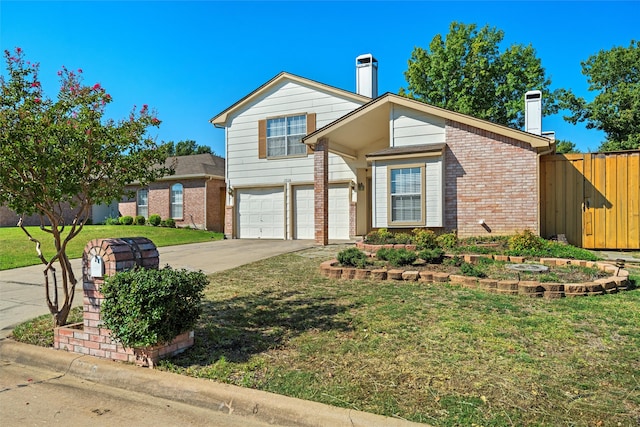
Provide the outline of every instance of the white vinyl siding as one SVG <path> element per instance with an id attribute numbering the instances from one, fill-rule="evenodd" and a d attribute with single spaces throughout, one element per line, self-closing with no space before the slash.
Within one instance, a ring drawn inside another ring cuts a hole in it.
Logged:
<path id="1" fill-rule="evenodd" d="M 283 185 L 286 178 L 293 182 L 313 182 L 313 156 L 286 157 L 275 159 L 259 159 L 258 154 L 258 121 L 266 118 L 293 115 L 303 113 L 316 113 L 316 129 L 326 125 L 362 105 L 351 100 L 293 82 L 285 82 L 267 93 L 246 109 L 231 118 L 226 131 L 226 163 L 228 184 L 232 187 L 246 187 L 262 185 Z M 330 153 L 329 158 L 330 181 L 338 181 L 355 179 L 355 174 L 342 158 Z"/>
<path id="2" fill-rule="evenodd" d="M 392 144 L 389 145 L 395 147 L 414 145 L 444 143 L 445 141 L 445 119 L 433 116 L 403 107 L 398 106 L 394 106 L 392 114 Z"/>
<path id="3" fill-rule="evenodd" d="M 443 197 L 443 160 L 441 156 L 418 159 L 389 160 L 373 162 L 373 217 L 372 226 L 376 228 L 385 227 L 404 227 L 401 223 L 394 223 L 389 215 L 389 202 L 390 198 L 389 175 L 391 170 L 404 167 L 415 167 L 419 164 L 423 170 L 420 184 L 423 188 L 421 207 L 424 211 L 424 217 L 420 225 L 428 227 L 442 227 L 444 203 Z M 418 226 L 411 222 L 407 227 Z"/>

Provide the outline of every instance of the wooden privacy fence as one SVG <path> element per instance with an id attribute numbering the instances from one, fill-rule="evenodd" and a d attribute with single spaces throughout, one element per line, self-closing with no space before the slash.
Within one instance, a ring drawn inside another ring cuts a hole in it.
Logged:
<path id="1" fill-rule="evenodd" d="M 571 245 L 592 249 L 640 249 L 640 150 L 618 153 L 597 153 L 554 155 L 543 156 L 540 163 L 541 203 L 541 235 L 547 238 L 557 235 L 564 234 Z"/>

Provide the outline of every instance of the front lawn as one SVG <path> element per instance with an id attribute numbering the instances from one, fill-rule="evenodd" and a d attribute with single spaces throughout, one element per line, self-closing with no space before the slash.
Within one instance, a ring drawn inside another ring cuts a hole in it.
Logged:
<path id="1" fill-rule="evenodd" d="M 319 275 L 319 263 L 334 257 L 341 247 L 318 248 L 280 256 L 212 275 L 204 303 L 204 313 L 195 331 L 196 345 L 178 357 L 160 362 L 159 369 L 364 411 L 441 426 L 506 425 L 636 426 L 640 416 L 640 290 L 593 297 L 548 299 L 492 294 L 479 290 L 423 282 L 334 280 Z M 51 324 L 44 316 L 37 321 L 22 325 L 13 332 L 25 341 L 52 346 L 52 340 L 41 337 Z M 633 281 L 640 283 L 640 268 L 628 265 Z"/>
<path id="2" fill-rule="evenodd" d="M 597 297 L 550 300 L 498 295 L 453 286 L 406 282 L 341 281 L 321 277 L 317 265 L 331 256 L 308 257 L 314 250 L 281 256 L 213 275 L 206 297 L 204 316 L 196 330 L 196 346 L 179 357 L 161 362 L 161 369 L 320 402 L 442 426 L 475 425 L 572 425 L 577 426 L 636 425 L 640 417 L 640 294 L 639 290 Z M 637 269 L 633 278 L 640 280 Z"/>
<path id="3" fill-rule="evenodd" d="M 146 237 L 153 241 L 157 247 L 218 240 L 223 238 L 223 234 L 199 230 L 130 225 L 89 225 L 84 227 L 80 234 L 69 243 L 67 251 L 70 258 L 80 258 L 85 246 L 90 241 L 97 238 L 133 237 Z M 18 227 L 1 227 L 0 232 L 0 271 L 20 267 L 39 264 L 35 243 L 31 242 L 22 230 Z M 38 227 L 26 227 L 33 237 L 41 242 L 44 255 L 49 259 L 55 252 L 51 235 L 43 231 Z"/>

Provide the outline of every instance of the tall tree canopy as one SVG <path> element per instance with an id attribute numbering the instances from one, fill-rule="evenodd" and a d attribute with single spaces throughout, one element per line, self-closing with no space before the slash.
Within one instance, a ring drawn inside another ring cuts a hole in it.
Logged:
<path id="1" fill-rule="evenodd" d="M 477 29 L 476 25 L 452 22 L 445 38 L 438 34 L 432 39 L 428 50 L 419 47 L 415 47 L 408 62 L 408 70 L 404 73 L 409 86 L 400 89 L 400 95 L 410 97 L 440 107 L 515 128 L 522 128 L 524 124 L 524 95 L 529 90 L 541 90 L 543 94 L 543 115 L 555 114 L 558 110 L 557 99 L 558 91 L 550 92 L 551 80 L 546 77 L 544 68 L 531 45 L 526 46 L 515 44 L 500 52 L 500 45 L 504 37 L 503 31 L 487 26 Z"/>
<path id="2" fill-rule="evenodd" d="M 605 132 L 606 140 L 599 146 L 599 151 L 612 151 L 634 149 L 640 148 L 640 41 L 631 41 L 629 47 L 615 47 L 607 51 L 603 50 L 592 56 L 582 63 L 582 72 L 587 78 L 589 85 L 589 91 L 598 93 L 590 103 L 568 91 L 563 98 L 563 106 L 571 111 L 571 115 L 564 118 L 571 123 L 586 122 L 586 128 L 597 129 Z"/>
<path id="3" fill-rule="evenodd" d="M 22 219 L 18 224 L 35 244 L 38 255 L 45 267 L 44 272 L 47 303 L 57 325 L 64 325 L 73 301 L 76 282 L 66 251 L 68 242 L 78 235 L 89 218 L 93 204 L 109 203 L 120 198 L 125 191 L 125 185 L 136 180 L 143 185 L 159 177 L 172 173 L 171 168 L 151 168 L 155 164 L 163 164 L 166 159 L 166 151 L 158 149 L 153 139 L 147 133 L 148 128 L 160 126 L 160 122 L 145 104 L 138 112 L 134 107 L 128 118 L 116 122 L 104 118 L 106 104 L 112 103 L 112 98 L 100 84 L 89 86 L 82 84 L 82 70 L 72 71 L 63 67 L 58 73 L 60 77 L 60 88 L 56 100 L 48 99 L 43 92 L 38 76 L 38 64 L 25 61 L 23 49 L 17 48 L 13 52 L 5 51 L 6 75 L 0 77 L 0 187 L 0 202 L 19 214 L 40 216 L 42 229 L 51 234 L 57 253 L 48 260 L 43 254 L 39 243 L 22 224 Z M 64 219 L 69 207 L 74 208 L 75 216 L 68 224 Z M 58 270 L 61 276 L 61 283 L 57 279 Z"/>
<path id="4" fill-rule="evenodd" d="M 168 156 L 182 156 L 198 154 L 202 154 L 209 153 L 214 154 L 210 146 L 203 145 L 199 145 L 193 140 L 185 140 L 175 143 L 172 141 L 167 142 L 162 144 L 166 148 Z"/>

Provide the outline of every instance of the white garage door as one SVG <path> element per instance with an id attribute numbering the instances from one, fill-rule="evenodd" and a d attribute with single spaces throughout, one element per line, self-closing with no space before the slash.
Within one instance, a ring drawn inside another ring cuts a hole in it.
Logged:
<path id="1" fill-rule="evenodd" d="M 282 188 L 261 188 L 259 189 L 245 189 L 237 190 L 236 197 L 236 204 L 238 219 L 238 238 L 245 238 L 284 239 L 284 194 Z"/>
<path id="2" fill-rule="evenodd" d="M 292 191 L 294 206 L 293 210 L 294 230 L 294 239 L 314 239 L 315 235 L 314 226 L 314 193 L 313 186 L 295 186 Z M 340 186 L 336 185 L 329 188 L 329 239 L 349 239 L 349 201 L 350 194 L 348 185 Z"/>

